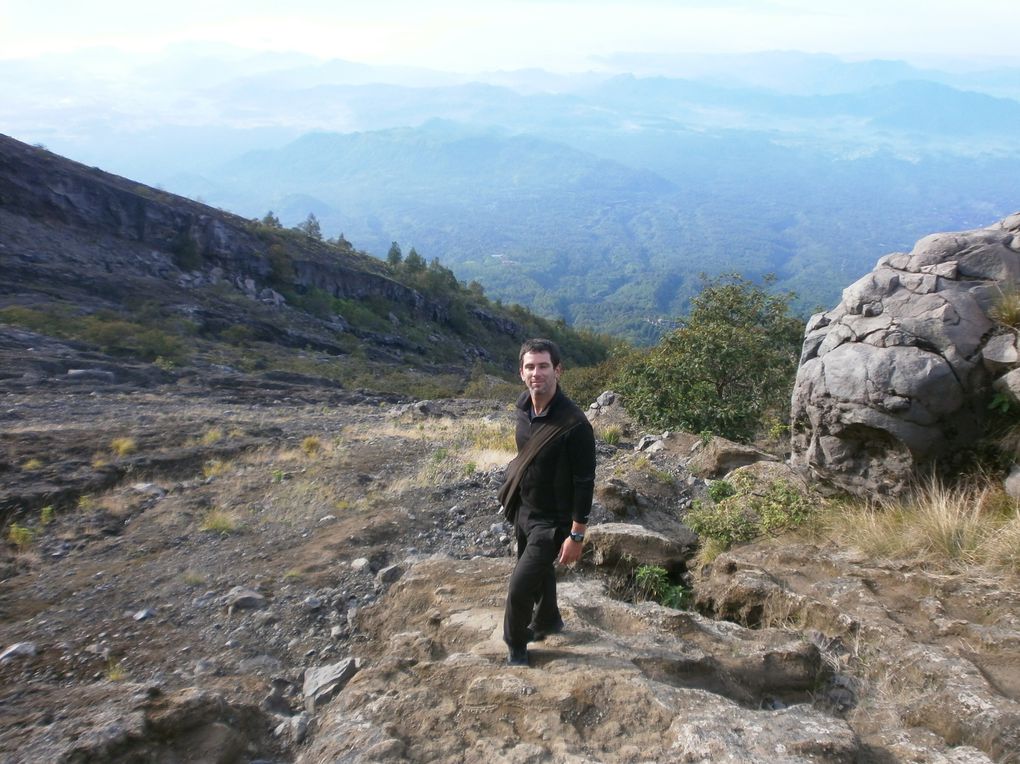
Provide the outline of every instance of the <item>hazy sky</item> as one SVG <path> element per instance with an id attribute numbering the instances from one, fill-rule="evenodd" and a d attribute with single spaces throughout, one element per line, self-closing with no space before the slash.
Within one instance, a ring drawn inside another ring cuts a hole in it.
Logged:
<path id="1" fill-rule="evenodd" d="M 1016 0 L 753 0 L 455 0 L 182 0 L 151 2 L 147 0 L 0 0 L 0 57 L 11 58 L 108 45 L 144 53 L 178 41 L 226 42 L 248 48 L 301 51 L 325 58 L 339 58 L 377 64 L 399 64 L 465 71 L 493 68 L 542 67 L 557 70 L 592 69 L 597 57 L 617 52 L 740 52 L 766 50 L 796 50 L 833 53 L 848 57 L 901 58 L 926 64 L 936 57 L 970 60 L 999 56 L 1017 58 L 1020 5 Z"/>

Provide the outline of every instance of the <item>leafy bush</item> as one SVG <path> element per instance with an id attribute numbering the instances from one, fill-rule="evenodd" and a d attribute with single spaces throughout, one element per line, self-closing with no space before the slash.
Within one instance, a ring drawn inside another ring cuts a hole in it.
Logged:
<path id="1" fill-rule="evenodd" d="M 748 476 L 742 474 L 731 484 L 724 481 L 715 481 L 709 488 L 711 498 L 714 486 L 721 485 L 729 487 L 714 489 L 718 498 L 712 498 L 715 503 L 697 502 L 685 517 L 686 524 L 699 535 L 717 541 L 724 549 L 736 543 L 748 542 L 760 537 L 800 526 L 808 517 L 812 508 L 810 498 L 786 481 L 778 479 L 761 486 Z"/>
<path id="2" fill-rule="evenodd" d="M 219 338 L 228 343 L 234 345 L 246 345 L 255 339 L 255 333 L 250 326 L 242 324 L 232 324 L 219 332 Z"/>
<path id="3" fill-rule="evenodd" d="M 181 231 L 173 241 L 170 248 L 176 265 L 183 271 L 193 271 L 199 269 L 203 263 L 203 258 L 198 246 L 188 231 Z"/>
<path id="4" fill-rule="evenodd" d="M 622 372 L 620 388 L 629 412 L 647 425 L 698 432 L 708 430 L 735 440 L 751 440 L 761 428 L 763 417 L 769 410 L 786 410 L 799 356 L 803 321 L 788 315 L 793 293 L 774 295 L 736 275 L 712 280 L 694 300 L 691 314 L 650 352 L 631 359 Z"/>
<path id="5" fill-rule="evenodd" d="M 735 487 L 730 483 L 724 480 L 715 480 L 708 484 L 707 492 L 712 501 L 717 503 L 730 496 L 734 495 L 736 491 Z"/>
<path id="6" fill-rule="evenodd" d="M 18 306 L 8 306 L 0 310 L 0 322 L 21 326 L 40 333 L 55 336 L 68 336 L 75 321 L 68 317 L 65 310 L 60 307 L 50 310 L 44 311 Z"/>

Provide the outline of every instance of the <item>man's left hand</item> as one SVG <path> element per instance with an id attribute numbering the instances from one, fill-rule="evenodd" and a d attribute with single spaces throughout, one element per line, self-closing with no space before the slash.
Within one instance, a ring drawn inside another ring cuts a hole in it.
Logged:
<path id="1" fill-rule="evenodd" d="M 581 557 L 584 545 L 583 542 L 578 542 L 574 541 L 568 536 L 562 545 L 559 556 L 557 561 L 561 564 L 568 565 L 577 562 Z"/>

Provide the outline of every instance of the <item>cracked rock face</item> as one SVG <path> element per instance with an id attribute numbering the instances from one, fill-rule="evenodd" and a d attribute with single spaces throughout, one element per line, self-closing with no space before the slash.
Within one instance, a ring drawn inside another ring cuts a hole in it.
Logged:
<path id="1" fill-rule="evenodd" d="M 809 321 L 792 399 L 793 435 L 793 463 L 853 493 L 899 493 L 919 466 L 971 443 L 981 433 L 992 382 L 1015 365 L 1017 342 L 1013 332 L 995 324 L 988 315 L 997 298 L 1020 281 L 1020 216 L 1020 212 L 986 228 L 959 233 L 931 235 L 920 240 L 911 253 L 894 253 L 881 258 L 873 271 L 846 289 L 840 304 L 831 311 L 813 316 Z"/>

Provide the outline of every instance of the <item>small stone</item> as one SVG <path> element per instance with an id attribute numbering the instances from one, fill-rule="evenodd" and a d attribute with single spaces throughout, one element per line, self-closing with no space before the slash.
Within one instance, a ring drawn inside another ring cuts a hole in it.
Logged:
<path id="1" fill-rule="evenodd" d="M 36 655 L 38 651 L 36 644 L 32 642 L 20 642 L 11 645 L 0 654 L 0 662 L 7 662 L 15 658 L 24 657 L 32 657 Z"/>
<path id="2" fill-rule="evenodd" d="M 649 435 L 644 435 L 638 441 L 634 448 L 635 451 L 644 451 L 649 449 L 656 443 L 661 442 L 657 436 Z"/>
<path id="3" fill-rule="evenodd" d="M 215 675 L 218 670 L 216 663 L 210 659 L 201 659 L 196 662 L 194 669 L 195 676 L 204 676 Z"/>
<path id="4" fill-rule="evenodd" d="M 404 572 L 403 568 L 398 565 L 393 565 L 382 569 L 376 574 L 376 581 L 380 584 L 391 584 L 400 579 Z"/>
<path id="5" fill-rule="evenodd" d="M 363 558 L 358 558 L 352 561 L 350 565 L 351 569 L 357 572 L 361 572 L 370 569 L 370 563 L 368 559 L 361 557 Z"/>
<path id="6" fill-rule="evenodd" d="M 324 603 L 319 597 L 313 596 L 308 596 L 303 601 L 303 605 L 307 611 L 315 611 L 320 609 Z"/>
<path id="7" fill-rule="evenodd" d="M 226 598 L 227 605 L 230 610 L 241 609 L 255 609 L 263 607 L 266 601 L 264 596 L 253 590 L 238 586 L 235 586 L 227 593 Z"/>
<path id="8" fill-rule="evenodd" d="M 136 612 L 132 617 L 136 621 L 144 621 L 155 617 L 157 614 L 155 610 L 151 608 L 146 608 Z"/>
<path id="9" fill-rule="evenodd" d="M 318 707 L 328 702 L 338 694 L 360 668 L 360 661 L 352 657 L 338 663 L 312 668 L 305 669 L 303 691 L 306 709 L 310 713 L 314 713 Z"/>

